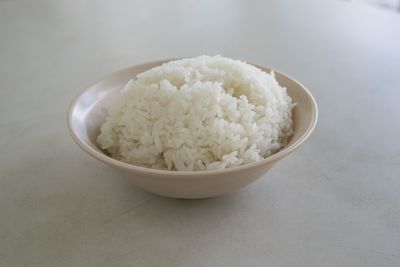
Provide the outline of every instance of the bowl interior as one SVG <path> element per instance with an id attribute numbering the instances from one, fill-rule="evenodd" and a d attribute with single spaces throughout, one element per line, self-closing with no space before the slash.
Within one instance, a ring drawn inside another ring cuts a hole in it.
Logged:
<path id="1" fill-rule="evenodd" d="M 99 153 L 106 155 L 97 145 L 96 139 L 100 131 L 100 127 L 104 121 L 107 115 L 108 109 L 115 101 L 119 93 L 128 81 L 139 73 L 161 64 L 170 60 L 164 61 L 158 61 L 135 66 L 115 72 L 107 76 L 100 81 L 87 88 L 72 104 L 69 113 L 69 126 L 75 140 L 85 149 L 89 152 L 87 148 L 88 147 Z M 282 73 L 275 71 L 276 78 L 281 85 L 287 88 L 287 92 L 292 99 L 296 104 L 292 113 L 294 124 L 294 133 L 289 143 L 282 151 L 288 149 L 305 140 L 314 128 L 317 117 L 317 110 L 315 102 L 310 93 L 297 81 Z M 257 66 L 265 71 L 270 72 L 269 68 L 261 66 Z"/>

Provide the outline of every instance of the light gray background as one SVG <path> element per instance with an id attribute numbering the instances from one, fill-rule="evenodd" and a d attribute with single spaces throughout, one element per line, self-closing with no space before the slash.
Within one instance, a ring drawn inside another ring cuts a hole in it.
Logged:
<path id="1" fill-rule="evenodd" d="M 0 266 L 306 266 L 400 266 L 400 77 L 400 16 L 396 13 L 344 1 L 210 1 L 22 1 L 0 1 Z M 224 197 L 198 201 L 186 201 L 158 197 L 137 189 L 107 166 L 87 156 L 70 139 L 66 125 L 66 111 L 70 102 L 80 89 L 112 71 L 134 64 L 165 58 L 202 55 L 219 54 L 273 67 L 291 75 L 306 85 L 316 98 L 320 111 L 320 119 L 314 134 L 303 147 L 281 162 L 263 178 L 238 192 Z"/>

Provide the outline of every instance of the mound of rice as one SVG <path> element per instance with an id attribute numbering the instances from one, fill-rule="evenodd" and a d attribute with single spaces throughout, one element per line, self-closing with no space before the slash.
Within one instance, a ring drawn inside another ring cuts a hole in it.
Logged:
<path id="1" fill-rule="evenodd" d="M 101 128 L 101 132 L 97 139 L 98 144 L 114 158 L 132 164 L 152 168 L 185 171 L 209 170 L 220 169 L 258 161 L 276 152 L 286 145 L 293 132 L 292 127 L 291 111 L 293 104 L 285 89 L 278 84 L 273 73 L 268 74 L 253 66 L 240 61 L 218 56 L 201 56 L 199 57 L 172 61 L 137 75 L 136 79 L 130 80 L 124 88 Z"/>

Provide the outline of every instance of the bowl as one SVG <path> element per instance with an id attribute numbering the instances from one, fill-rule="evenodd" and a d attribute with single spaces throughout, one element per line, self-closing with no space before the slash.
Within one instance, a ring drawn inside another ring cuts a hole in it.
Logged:
<path id="1" fill-rule="evenodd" d="M 275 71 L 276 78 L 281 85 L 287 88 L 287 93 L 297 105 L 293 108 L 292 115 L 294 123 L 294 133 L 288 145 L 278 152 L 260 161 L 239 166 L 218 170 L 192 171 L 174 171 L 153 169 L 134 165 L 113 159 L 103 152 L 96 143 L 96 138 L 100 132 L 100 127 L 104 121 L 109 107 L 113 104 L 121 90 L 128 81 L 139 73 L 171 60 L 161 60 L 137 65 L 114 72 L 88 87 L 74 100 L 69 109 L 68 116 L 68 126 L 73 139 L 85 152 L 102 162 L 107 164 L 129 178 L 137 186 L 147 191 L 160 195 L 177 198 L 192 199 L 208 198 L 226 194 L 236 191 L 261 177 L 273 167 L 276 162 L 288 155 L 305 142 L 312 132 L 316 124 L 318 112 L 316 102 L 308 90 L 297 81 L 285 74 Z M 263 70 L 269 72 L 270 68 L 253 64 Z"/>

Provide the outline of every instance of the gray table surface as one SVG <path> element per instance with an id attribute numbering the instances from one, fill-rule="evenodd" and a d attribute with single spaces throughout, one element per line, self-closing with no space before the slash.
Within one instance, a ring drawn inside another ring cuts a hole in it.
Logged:
<path id="1" fill-rule="evenodd" d="M 0 266 L 332 266 L 400 266 L 400 60 L 400 14 L 344 1 L 210 1 L 22 1 L 0 1 Z M 71 141 L 66 126 L 66 111 L 70 102 L 80 89 L 108 73 L 133 64 L 165 58 L 194 56 L 202 54 L 218 54 L 270 66 L 288 73 L 306 85 L 317 99 L 320 111 L 319 123 L 313 135 L 303 147 L 279 163 L 263 178 L 234 194 L 207 200 L 185 201 L 154 196 L 135 187 L 108 167 L 86 155 Z"/>

